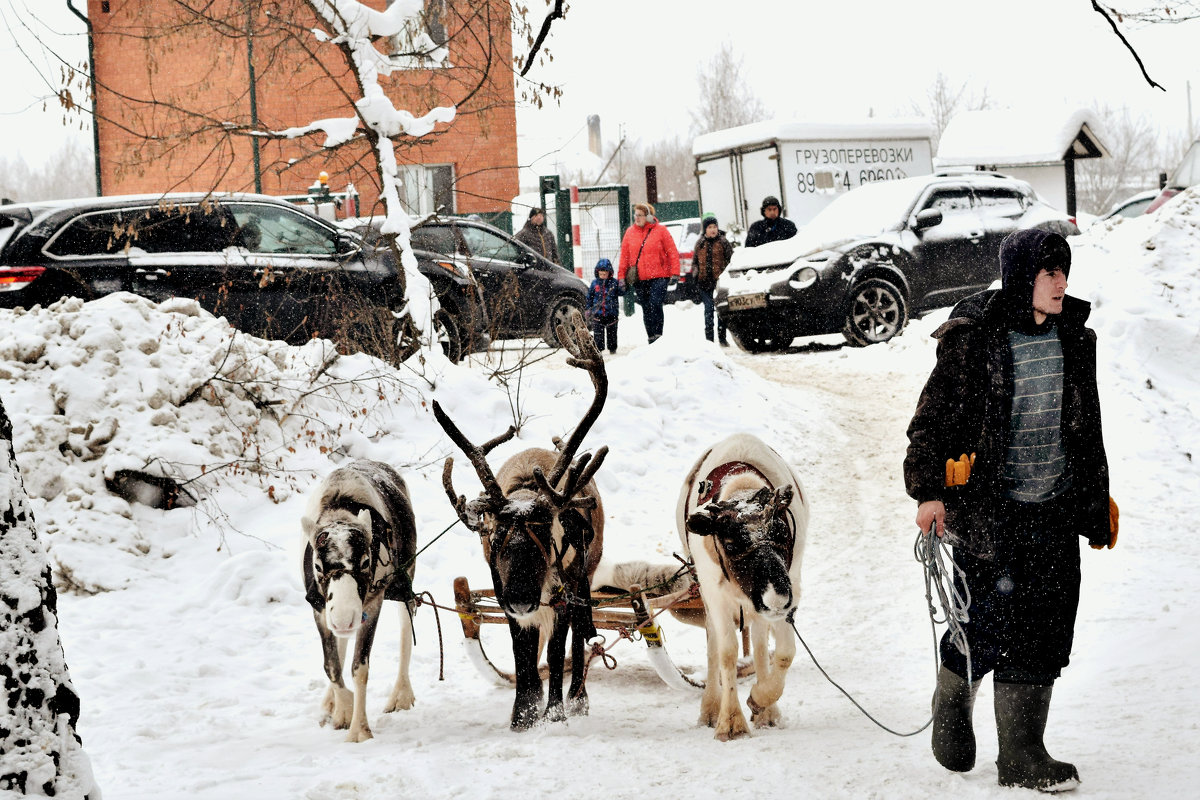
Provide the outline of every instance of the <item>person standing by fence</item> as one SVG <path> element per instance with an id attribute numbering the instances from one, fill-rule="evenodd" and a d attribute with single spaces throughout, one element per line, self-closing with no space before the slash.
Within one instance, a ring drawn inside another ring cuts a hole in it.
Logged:
<path id="1" fill-rule="evenodd" d="M 632 283 L 642 310 L 644 324 L 649 344 L 655 342 L 663 334 L 664 322 L 663 307 L 670 277 L 680 275 L 680 259 L 673 237 L 655 218 L 653 206 L 647 203 L 634 204 L 634 223 L 626 231 L 622 240 L 618 276 L 621 286 L 626 287 Z"/>

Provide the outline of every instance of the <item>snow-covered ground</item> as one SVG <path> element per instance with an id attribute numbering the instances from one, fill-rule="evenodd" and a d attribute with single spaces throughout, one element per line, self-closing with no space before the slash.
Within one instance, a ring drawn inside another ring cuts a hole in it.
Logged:
<path id="1" fill-rule="evenodd" d="M 570 431 L 591 398 L 590 382 L 555 353 L 500 382 L 488 376 L 516 360 L 513 349 L 456 368 L 435 359 L 394 371 L 363 357 L 332 359 L 319 341 L 297 350 L 239 336 L 186 301 L 157 306 L 127 295 L 26 313 L 0 312 L 0 393 L 9 412 L 23 476 L 61 584 L 60 633 L 83 708 L 79 729 L 106 797 L 124 800 L 175 798 L 502 798 L 562 795 L 633 797 L 1011 797 L 996 786 L 990 681 L 978 702 L 979 765 L 965 776 L 942 771 L 929 753 L 928 732 L 901 739 L 877 729 L 829 684 L 801 650 L 781 702 L 786 726 L 723 745 L 697 724 L 699 696 L 670 689 L 652 671 L 641 643 L 621 642 L 611 650 L 619 666 L 590 672 L 591 716 L 514 735 L 507 726 L 513 691 L 483 678 L 466 660 L 457 616 L 436 611 L 420 608 L 412 673 L 418 703 L 411 711 L 381 714 L 396 670 L 398 624 L 389 610 L 376 640 L 366 711 L 376 738 L 360 745 L 318 722 L 324 686 L 319 643 L 300 584 L 299 520 L 307 488 L 344 458 L 369 457 L 393 463 L 410 481 L 422 545 L 455 521 L 439 479 L 443 459 L 456 453 L 433 419 L 426 401 L 437 398 L 475 442 L 492 437 L 520 417 L 523 434 L 494 453 L 492 462 Z M 935 666 L 921 571 L 912 554 L 915 505 L 903 493 L 904 430 L 935 353 L 929 334 L 946 312 L 919 320 L 886 346 L 840 348 L 840 338 L 801 340 L 784 355 L 754 356 L 704 343 L 699 306 L 668 307 L 666 337 L 648 347 L 638 318 L 622 318 L 620 352 L 609 360 L 609 402 L 584 447 L 612 450 L 597 478 L 607 512 L 605 560 L 675 562 L 674 503 L 686 469 L 706 445 L 740 429 L 770 441 L 797 468 L 813 504 L 798 628 L 824 668 L 884 724 L 910 731 L 927 721 Z M 1056 688 L 1047 740 L 1052 753 L 1075 762 L 1084 778 L 1079 797 L 1187 797 L 1200 779 L 1200 690 L 1190 677 L 1200 642 L 1200 538 L 1194 531 L 1200 497 L 1200 197 L 1187 193 L 1154 217 L 1100 224 L 1076 239 L 1070 292 L 1093 300 L 1106 442 L 1123 529 L 1115 551 L 1084 550 L 1084 586 L 1072 664 Z M 419 557 L 415 585 L 446 606 L 457 575 L 486 588 L 488 573 L 474 535 L 457 525 Z M 123 500 L 103 488 L 118 470 L 169 468 L 201 502 L 165 513 Z M 666 620 L 669 653 L 688 672 L 704 668 L 703 631 Z M 498 662 L 508 658 L 504 627 L 487 626 L 484 641 Z M 479 484 L 458 456 L 454 484 L 468 495 Z"/>

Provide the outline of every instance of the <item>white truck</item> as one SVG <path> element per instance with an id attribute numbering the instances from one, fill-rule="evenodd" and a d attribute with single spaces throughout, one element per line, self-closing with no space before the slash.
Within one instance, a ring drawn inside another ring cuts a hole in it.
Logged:
<path id="1" fill-rule="evenodd" d="M 741 239 L 750 224 L 759 219 L 762 198 L 775 195 L 782 202 L 784 216 L 801 226 L 840 194 L 865 183 L 932 173 L 932 125 L 926 121 L 871 119 L 852 123 L 815 123 L 780 120 L 766 121 L 701 135 L 694 140 L 693 145 L 702 214 L 714 213 L 723 227 Z"/>

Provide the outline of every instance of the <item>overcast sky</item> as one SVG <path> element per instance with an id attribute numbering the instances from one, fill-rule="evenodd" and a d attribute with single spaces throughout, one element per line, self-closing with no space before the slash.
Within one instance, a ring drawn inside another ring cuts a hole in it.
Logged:
<path id="1" fill-rule="evenodd" d="M 940 70 L 954 86 L 965 82 L 976 95 L 986 92 L 999 107 L 1086 106 L 1097 100 L 1147 113 L 1165 129 L 1186 132 L 1189 80 L 1200 104 L 1200 21 L 1128 32 L 1152 75 L 1167 91 L 1149 88 L 1132 58 L 1086 0 L 923 0 L 914 4 L 886 0 L 738 0 L 573 0 L 566 19 L 556 22 L 549 45 L 555 61 L 540 72 L 541 81 L 561 84 L 566 94 L 560 106 L 518 115 L 524 152 L 586 146 L 586 115 L 600 114 L 604 139 L 615 142 L 623 125 L 627 135 L 649 141 L 678 134 L 689 139 L 689 110 L 697 104 L 696 69 L 728 40 L 744 59 L 745 73 L 769 110 L 776 116 L 820 120 L 908 114 L 914 101 L 921 101 Z M 79 135 L 78 120 L 64 130 L 57 100 L 41 111 L 47 91 L 15 48 L 7 29 L 20 25 L 32 0 L 0 0 L 3 28 L 0 34 L 0 136 L 6 155 L 18 151 L 31 160 L 44 159 L 66 135 Z M 83 26 L 58 0 L 38 2 L 38 13 L 56 30 L 75 34 L 57 41 L 78 63 L 87 60 Z M 30 51 L 46 71 L 57 75 L 55 63 Z"/>

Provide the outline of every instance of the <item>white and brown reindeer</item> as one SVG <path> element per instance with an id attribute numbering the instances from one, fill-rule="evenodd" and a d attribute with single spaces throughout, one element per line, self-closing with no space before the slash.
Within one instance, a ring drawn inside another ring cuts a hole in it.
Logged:
<path id="1" fill-rule="evenodd" d="M 700 723 L 716 728 L 715 737 L 723 741 L 749 734 L 750 728 L 738 704 L 737 685 L 738 631 L 749 624 L 756 678 L 747 701 L 754 727 L 775 726 L 781 718 L 777 703 L 783 692 L 786 673 L 796 653 L 796 642 L 790 626 L 800 595 L 800 571 L 809 513 L 804 491 L 794 471 L 774 450 L 753 435 L 735 434 L 714 445 L 693 465 L 684 482 L 677 506 L 677 525 L 686 553 L 693 560 L 706 613 L 708 672 L 701 703 Z M 771 633 L 776 641 L 773 657 L 767 649 Z"/>
<path id="2" fill-rule="evenodd" d="M 330 683 L 321 705 L 335 729 L 349 728 L 347 741 L 360 742 L 373 738 L 365 713 L 365 692 L 368 678 L 369 658 L 379 617 L 385 599 L 400 601 L 400 671 L 384 712 L 411 708 L 415 699 L 408 672 L 412 646 L 411 616 L 415 608 L 411 588 L 415 568 L 416 532 L 414 515 L 405 481 L 391 466 L 380 462 L 360 460 L 334 470 L 314 488 L 301 521 L 304 539 L 303 580 L 322 644 L 324 669 Z M 345 653 L 351 637 L 356 637 L 351 672 L 354 683 L 353 693 L 342 682 Z"/>
<path id="3" fill-rule="evenodd" d="M 587 640 L 595 636 L 590 599 L 590 580 L 602 555 L 604 518 L 603 507 L 593 477 L 603 462 L 607 447 L 571 462 L 602 408 L 607 394 L 607 377 L 602 359 L 579 315 L 570 317 L 571 330 L 557 329 L 558 337 L 572 355 L 566 362 L 589 372 L 595 389 L 594 401 L 566 443 L 557 451 L 531 447 L 510 457 L 494 476 L 485 458 L 490 450 L 513 437 L 514 428 L 481 446 L 472 445 L 436 402 L 432 405 L 437 420 L 455 444 L 468 456 L 483 486 L 482 494 L 470 502 L 455 492 L 451 479 L 453 458 L 446 459 L 443 475 L 444 488 L 464 524 L 479 534 L 492 577 L 496 597 L 507 618 L 513 646 L 516 678 L 516 695 L 510 721 L 512 730 L 526 730 L 541 720 L 556 721 L 588 713 L 584 650 Z M 542 682 L 538 668 L 542 640 L 548 635 L 548 702 L 541 712 Z M 567 632 L 571 632 L 572 676 L 565 709 L 562 690 Z"/>

